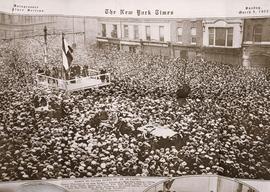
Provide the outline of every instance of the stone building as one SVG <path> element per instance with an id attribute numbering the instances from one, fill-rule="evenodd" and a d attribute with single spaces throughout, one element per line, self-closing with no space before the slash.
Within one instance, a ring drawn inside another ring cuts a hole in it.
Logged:
<path id="1" fill-rule="evenodd" d="M 243 53 L 242 57 L 243 61 L 243 65 L 249 67 L 257 66 L 270 67 L 270 18 L 248 18 L 250 19 L 245 19 L 244 29 L 243 44 Z"/>
<path id="2" fill-rule="evenodd" d="M 114 18 L 116 19 L 108 18 L 98 18 L 98 29 L 97 42 L 101 45 L 108 45 L 112 44 L 117 45 L 121 49 L 127 51 L 138 52 L 142 51 L 151 54 L 173 57 L 181 57 L 189 59 L 195 58 L 200 51 L 199 51 L 202 44 L 202 19 L 187 20 L 189 19 L 182 20 L 172 19 L 124 19 Z"/>
<path id="3" fill-rule="evenodd" d="M 68 16 L 60 15 L 28 15 L 10 14 L 1 12 L 0 15 L 0 38 L 13 40 L 17 38 L 23 38 L 40 36 L 44 36 L 44 27 L 46 26 L 49 35 L 60 35 L 65 32 L 67 40 L 75 46 L 79 43 L 84 45 L 96 43 L 100 46 L 107 46 L 114 45 L 120 49 L 125 51 L 136 52 L 142 52 L 170 57 L 180 57 L 188 59 L 203 58 L 213 61 L 236 65 L 270 67 L 270 18 L 265 17 L 245 18 L 168 18 L 164 19 L 144 18 L 133 18 L 99 17 Z"/>
<path id="4" fill-rule="evenodd" d="M 216 18 L 179 19 L 127 19 L 100 18 L 98 21 L 98 29 L 97 42 L 100 44 L 116 44 L 122 49 L 128 51 L 143 51 L 152 54 L 174 57 L 180 57 L 188 59 L 193 59 L 197 57 L 202 57 L 208 60 L 232 64 L 237 65 L 241 65 L 242 61 L 242 53 L 241 49 L 242 45 L 243 29 L 243 19 L 228 18 L 224 19 Z"/>
<path id="5" fill-rule="evenodd" d="M 49 35 L 58 35 L 62 33 L 65 33 L 67 37 L 71 42 L 76 44 L 79 39 L 80 39 L 86 43 L 94 43 L 96 39 L 97 29 L 97 22 L 96 18 L 90 17 L 73 16 L 53 15 L 30 15 L 10 14 L 1 12 L 0 15 L 0 39 L 9 39 L 24 38 L 42 35 L 44 34 L 44 27 L 46 26 Z"/>
<path id="6" fill-rule="evenodd" d="M 241 65 L 242 62 L 241 57 L 242 53 L 241 46 L 242 48 L 243 30 L 243 23 L 244 23 L 243 19 L 233 18 L 213 18 L 209 19 L 203 19 L 203 39 L 202 54 L 205 59 L 218 62 L 232 64 L 237 65 Z"/>

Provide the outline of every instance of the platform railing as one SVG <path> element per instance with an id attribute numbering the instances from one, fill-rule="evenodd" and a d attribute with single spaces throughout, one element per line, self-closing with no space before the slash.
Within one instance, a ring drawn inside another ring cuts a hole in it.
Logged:
<path id="1" fill-rule="evenodd" d="M 108 73 L 104 73 L 106 74 L 100 74 L 91 76 L 83 77 L 78 77 L 70 80 L 66 80 L 67 85 L 68 84 L 79 83 L 85 80 L 91 79 L 100 80 L 102 81 L 100 82 L 110 83 L 111 81 L 110 74 Z"/>
<path id="2" fill-rule="evenodd" d="M 40 85 L 50 88 L 61 89 L 61 90 L 70 91 L 81 90 L 90 88 L 99 87 L 107 85 L 111 83 L 111 78 L 110 73 L 104 73 L 106 74 L 101 74 L 83 77 L 77 77 L 73 79 L 67 80 L 60 79 L 44 75 L 45 74 L 37 74 L 36 76 L 37 84 Z M 92 72 L 98 72 L 96 71 L 92 70 L 94 71 Z"/>

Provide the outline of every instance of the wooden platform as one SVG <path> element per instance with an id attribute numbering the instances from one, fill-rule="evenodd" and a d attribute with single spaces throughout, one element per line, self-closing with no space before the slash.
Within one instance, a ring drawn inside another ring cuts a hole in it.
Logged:
<path id="1" fill-rule="evenodd" d="M 79 77 L 71 80 L 67 80 L 59 79 L 44 75 L 45 74 L 37 74 L 36 78 L 37 82 L 37 86 L 38 85 L 48 88 L 52 88 L 71 92 L 76 91 L 78 91 L 88 89 L 101 87 L 109 85 L 111 82 L 110 75 L 111 74 L 107 73 L 106 74 L 102 74 L 84 77 Z"/>

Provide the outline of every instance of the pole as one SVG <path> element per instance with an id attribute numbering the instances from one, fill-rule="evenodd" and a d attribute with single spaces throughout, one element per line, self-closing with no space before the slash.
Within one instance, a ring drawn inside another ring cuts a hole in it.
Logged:
<path id="1" fill-rule="evenodd" d="M 84 47 L 86 43 L 86 36 L 85 32 L 86 32 L 85 28 L 86 20 L 84 15 Z"/>
<path id="2" fill-rule="evenodd" d="M 73 45 L 75 42 L 74 29 L 74 19 L 75 19 L 73 15 Z"/>
<path id="3" fill-rule="evenodd" d="M 62 62 L 62 68 L 61 66 L 63 77 L 63 79 L 66 80 L 67 79 L 66 74 L 66 72 L 64 68 L 63 64 Z M 62 48 L 60 49 L 63 49 L 63 48 L 64 34 L 63 32 L 62 35 Z M 64 50 L 61 51 L 62 55 L 61 53 L 62 61 L 63 63 L 63 51 Z"/>
<path id="4" fill-rule="evenodd" d="M 184 61 L 185 62 L 184 67 L 184 72 L 183 79 L 186 84 L 186 73 L 187 63 L 188 62 Z"/>
<path id="5" fill-rule="evenodd" d="M 120 19 L 120 52 L 122 49 L 121 41 L 122 39 L 122 23 Z"/>
<path id="6" fill-rule="evenodd" d="M 13 34 L 14 42 L 13 40 L 14 44 L 14 48 L 16 44 L 15 41 L 16 37 L 15 32 L 14 30 Z"/>
<path id="7" fill-rule="evenodd" d="M 47 28 L 45 25 L 44 30 L 44 46 L 45 44 L 44 53 L 44 63 L 47 64 L 47 50 L 48 52 L 47 47 Z"/>

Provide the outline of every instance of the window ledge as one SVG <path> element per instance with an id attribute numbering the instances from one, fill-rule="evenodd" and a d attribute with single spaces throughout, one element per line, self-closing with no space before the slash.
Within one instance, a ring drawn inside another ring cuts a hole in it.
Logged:
<path id="1" fill-rule="evenodd" d="M 264 41 L 258 42 L 250 41 L 246 41 L 242 44 L 251 45 L 269 45 L 270 43 L 270 41 Z"/>
<path id="2" fill-rule="evenodd" d="M 219 48 L 240 48 L 240 47 L 226 46 L 219 46 L 209 45 L 205 45 L 205 47 Z"/>

